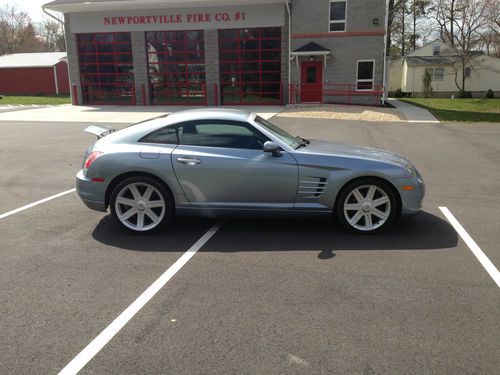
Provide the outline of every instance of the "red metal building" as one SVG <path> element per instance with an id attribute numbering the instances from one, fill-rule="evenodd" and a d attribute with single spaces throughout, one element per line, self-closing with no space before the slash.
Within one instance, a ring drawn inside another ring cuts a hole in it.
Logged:
<path id="1" fill-rule="evenodd" d="M 66 52 L 50 52 L 48 53 L 23 53 L 6 55 L 0 56 L 0 95 L 46 95 L 69 94 L 69 84 L 67 60 L 67 56 Z"/>

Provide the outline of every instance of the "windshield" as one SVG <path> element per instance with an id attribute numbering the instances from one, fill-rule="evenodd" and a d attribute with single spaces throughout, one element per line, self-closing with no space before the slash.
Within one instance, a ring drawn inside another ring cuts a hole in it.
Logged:
<path id="1" fill-rule="evenodd" d="M 255 116 L 255 122 L 256 122 L 274 135 L 278 138 L 284 143 L 288 146 L 295 149 L 301 145 L 302 140 L 298 138 L 293 136 L 287 132 L 268 121 L 264 119 L 259 116 Z"/>

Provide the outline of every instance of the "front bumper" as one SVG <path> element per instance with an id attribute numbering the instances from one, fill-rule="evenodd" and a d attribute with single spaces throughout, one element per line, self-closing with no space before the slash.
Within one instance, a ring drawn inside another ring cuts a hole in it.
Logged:
<path id="1" fill-rule="evenodd" d="M 86 178 L 83 173 L 83 170 L 80 170 L 76 176 L 76 190 L 79 196 L 87 207 L 93 210 L 105 212 L 107 211 L 105 200 L 107 184 L 100 182 L 94 182 Z"/>
<path id="2" fill-rule="evenodd" d="M 409 178 L 397 179 L 393 180 L 401 198 L 402 207 L 401 212 L 402 215 L 411 215 L 417 213 L 421 210 L 422 206 L 423 199 L 425 195 L 425 185 L 421 177 L 419 176 L 416 178 Z M 416 189 L 412 190 L 404 190 L 403 187 L 405 186 L 412 186 Z"/>

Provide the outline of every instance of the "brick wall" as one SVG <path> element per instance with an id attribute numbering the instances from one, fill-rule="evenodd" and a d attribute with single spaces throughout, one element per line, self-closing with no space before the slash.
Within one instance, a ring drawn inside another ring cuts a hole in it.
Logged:
<path id="1" fill-rule="evenodd" d="M 292 51 L 308 43 L 313 41 L 331 51 L 326 66 L 323 70 L 323 83 L 356 84 L 357 60 L 375 60 L 374 84 L 382 84 L 383 78 L 383 61 L 384 39 L 383 35 L 385 16 L 385 0 L 347 0 L 346 21 L 346 32 L 329 32 L 329 8 L 330 0 L 293 0 L 292 5 Z M 300 62 L 309 60 L 309 56 L 297 57 L 299 65 L 295 59 L 292 64 L 292 83 L 300 83 Z M 378 18 L 378 25 L 373 24 L 373 18 Z M 314 60 L 323 60 L 321 56 L 316 56 Z"/>
<path id="2" fill-rule="evenodd" d="M 149 89 L 148 68 L 147 53 L 145 39 L 145 32 L 131 32 L 131 42 L 133 59 L 134 69 L 134 78 L 136 97 L 136 105 L 143 105 L 143 99 L 146 105 L 150 105 Z M 145 89 L 145 98 L 143 98 L 142 89 L 143 85 Z"/>
<path id="3" fill-rule="evenodd" d="M 209 106 L 215 105 L 215 92 L 214 85 L 216 84 L 219 86 L 217 92 L 217 103 L 220 104 L 219 67 L 219 58 L 218 35 L 218 30 L 204 30 L 205 54 L 205 65 L 206 81 L 208 101 Z"/>

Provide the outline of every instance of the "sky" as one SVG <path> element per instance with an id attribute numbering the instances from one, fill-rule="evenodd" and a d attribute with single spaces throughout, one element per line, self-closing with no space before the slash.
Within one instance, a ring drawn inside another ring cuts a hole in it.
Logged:
<path id="1" fill-rule="evenodd" d="M 0 0 L 0 7 L 4 7 L 6 5 L 17 5 L 21 9 L 28 13 L 29 15 L 35 23 L 41 22 L 43 19 L 47 17 L 43 12 L 41 8 L 42 5 L 50 2 L 53 0 L 26 0 L 22 1 L 12 0 Z"/>

